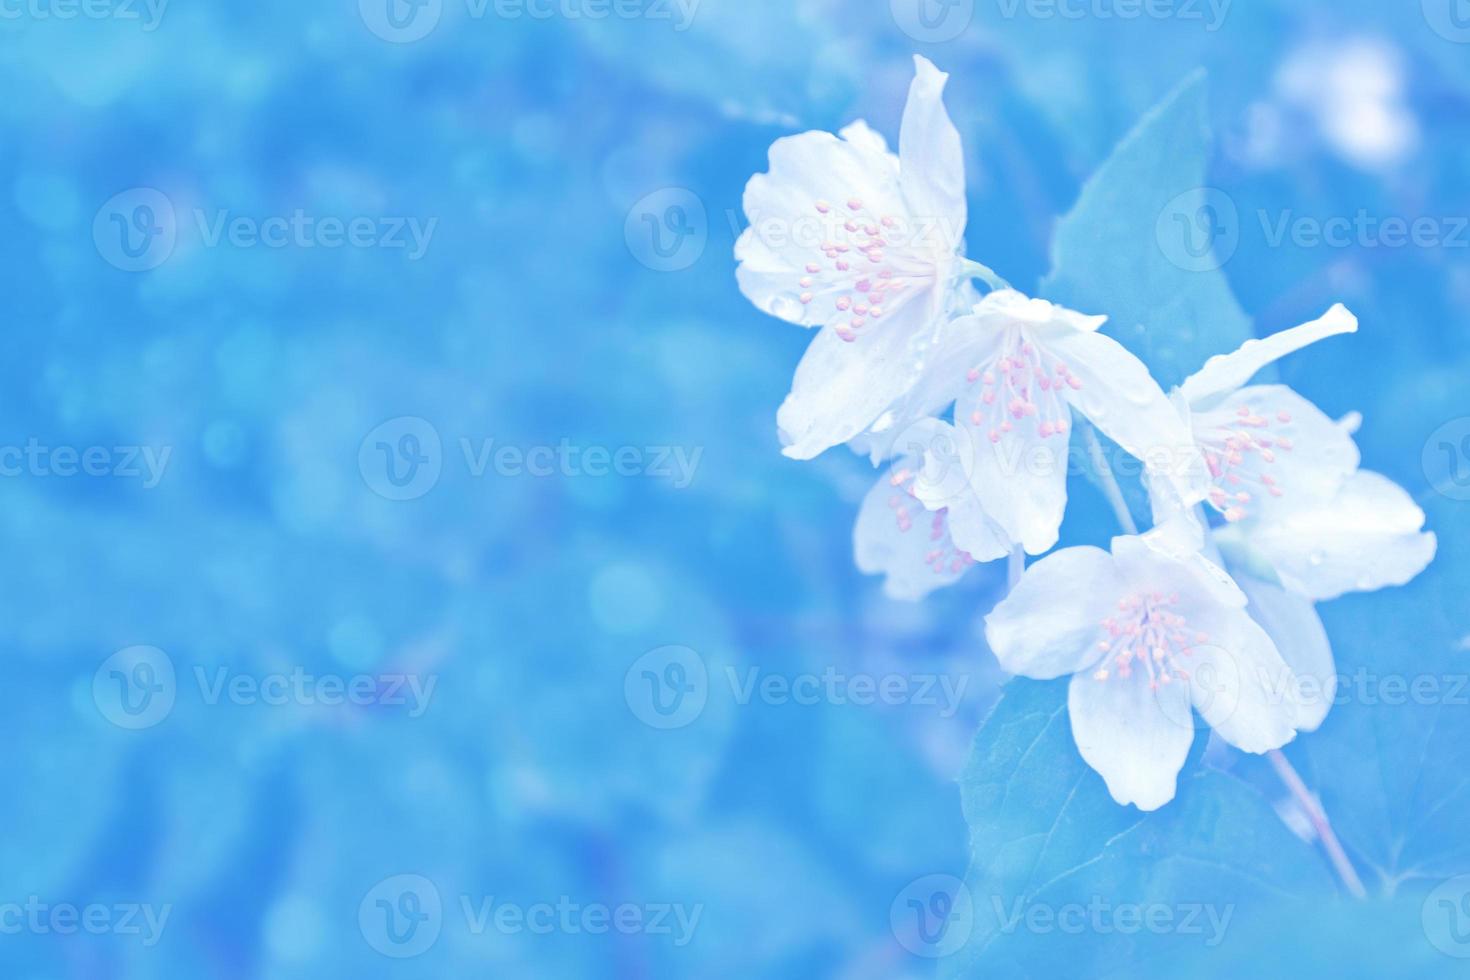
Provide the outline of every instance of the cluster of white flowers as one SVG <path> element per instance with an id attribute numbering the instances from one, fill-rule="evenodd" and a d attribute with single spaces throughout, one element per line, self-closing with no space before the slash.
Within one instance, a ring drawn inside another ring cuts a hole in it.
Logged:
<path id="1" fill-rule="evenodd" d="M 1074 436 L 1102 454 L 1093 427 L 1137 461 L 1153 504 L 1155 527 L 1140 535 L 1119 500 L 1125 533 L 1110 548 L 1066 547 L 1032 564 L 985 621 L 989 645 L 1006 671 L 1043 680 L 1070 674 L 1069 708 L 1076 745 L 1118 802 L 1153 810 L 1170 800 L 1194 735 L 1196 714 L 1223 739 L 1248 753 L 1267 752 L 1320 725 L 1333 699 L 1334 660 L 1313 602 L 1410 581 L 1432 561 L 1437 543 L 1408 493 L 1380 475 L 1360 470 L 1354 418 L 1337 422 L 1286 386 L 1249 383 L 1267 365 L 1322 338 L 1357 331 L 1357 320 L 1340 305 L 1318 320 L 1213 358 L 1169 395 L 1137 357 L 1098 330 L 1106 321 L 1021 295 L 961 253 L 967 211 L 961 140 L 941 101 L 947 76 L 920 56 L 903 118 L 898 155 L 862 121 L 835 135 L 813 131 L 778 140 L 770 150 L 770 172 L 751 179 L 743 203 L 751 225 L 736 245 L 739 287 L 762 310 L 817 331 L 777 417 L 786 456 L 806 460 L 842 443 L 889 467 L 863 502 L 855 530 L 856 563 L 866 572 L 884 574 L 890 596 L 915 600 L 960 578 L 974 563 L 1049 552 L 1059 542 Z M 982 299 L 975 278 L 991 287 Z"/>

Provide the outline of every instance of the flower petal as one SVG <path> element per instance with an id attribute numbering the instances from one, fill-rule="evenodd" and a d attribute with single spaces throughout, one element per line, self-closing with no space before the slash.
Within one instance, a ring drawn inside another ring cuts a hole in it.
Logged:
<path id="1" fill-rule="evenodd" d="M 1002 338 L 1001 331 L 978 328 L 973 318 L 961 317 L 942 324 L 931 347 L 922 354 L 923 367 L 920 379 L 864 432 L 850 441 L 848 446 L 861 455 L 868 455 L 875 466 L 900 453 L 909 427 L 944 414 L 964 388 L 968 369 L 992 358 Z M 967 286 L 955 291 L 957 300 L 967 293 L 973 294 L 973 288 Z"/>
<path id="2" fill-rule="evenodd" d="M 1193 406 L 1202 407 L 1211 399 L 1244 386 L 1263 368 L 1292 353 L 1328 337 L 1357 332 L 1358 319 L 1339 303 L 1318 320 L 1279 332 L 1266 338 L 1249 340 L 1235 352 L 1210 358 L 1200 371 L 1185 380 L 1180 389 Z"/>
<path id="3" fill-rule="evenodd" d="M 1086 674 L 1078 674 L 1070 681 L 1068 703 L 1074 739 L 1084 760 L 1102 776 L 1113 799 L 1121 805 L 1132 804 L 1145 811 L 1155 810 L 1174 798 L 1178 776 L 1193 741 L 1193 728 L 1176 720 L 1189 716 L 1188 694 L 1183 683 L 1164 686 L 1155 691 L 1138 679 L 1098 681 Z"/>
<path id="4" fill-rule="evenodd" d="M 779 410 L 777 420 L 786 456 L 806 460 L 863 432 L 913 387 L 923 372 L 924 354 L 943 323 L 926 302 L 914 302 L 889 312 L 880 323 L 872 325 L 856 342 L 848 343 L 832 330 L 820 331 L 809 346 L 795 372 L 791 392 Z"/>
<path id="5" fill-rule="evenodd" d="M 1077 331 L 1096 332 L 1108 321 L 1106 316 L 1085 314 L 1039 299 L 1029 297 L 1019 291 L 1008 289 L 991 292 L 974 308 L 971 315 L 995 326 L 1016 325 L 1061 333 Z"/>
<path id="6" fill-rule="evenodd" d="M 1044 680 L 1085 670 L 1103 657 L 1096 647 L 1101 621 L 1120 597 L 1123 584 L 1110 554 L 1096 547 L 1070 547 L 1045 557 L 1028 568 L 1013 591 L 986 618 L 986 640 L 1003 668 L 1011 673 Z"/>
<path id="7" fill-rule="evenodd" d="M 1217 402 L 1212 410 L 1194 415 L 1194 434 L 1204 452 L 1213 484 L 1206 499 L 1232 522 L 1254 518 L 1269 519 L 1273 513 L 1332 498 L 1360 463 L 1360 455 L 1348 429 L 1332 420 L 1309 401 L 1282 384 L 1246 386 Z"/>
<path id="8" fill-rule="evenodd" d="M 887 155 L 891 152 L 885 138 L 879 133 L 870 127 L 866 121 L 861 119 L 855 121 L 839 131 L 839 136 L 848 142 L 873 152 Z"/>
<path id="9" fill-rule="evenodd" d="M 910 484 L 913 495 L 928 510 L 945 515 L 949 531 L 957 548 L 979 562 L 993 561 L 1011 554 L 1015 546 L 1002 527 L 987 514 L 970 481 L 974 472 L 974 445 L 967 432 L 931 418 L 909 427 L 892 448 L 919 461 L 918 472 Z"/>
<path id="10" fill-rule="evenodd" d="M 1153 378 L 1144 363 L 1116 341 L 1097 331 L 1047 329 L 1038 334 L 1046 348 L 1065 365 L 1072 381 L 1062 392 L 1073 407 L 1130 455 L 1144 462 L 1153 478 L 1167 480 L 1181 497 L 1192 503 L 1204 498 L 1210 479 L 1188 423 Z"/>
<path id="11" fill-rule="evenodd" d="M 915 55 L 916 75 L 911 85 L 901 125 L 900 154 L 903 188 L 912 216 L 941 223 L 953 249 L 962 243 L 967 217 L 967 208 L 963 151 L 960 136 L 944 106 L 942 98 L 948 75 L 938 70 L 927 58 Z"/>
<path id="12" fill-rule="evenodd" d="M 1312 602 L 1232 567 L 1235 579 L 1250 601 L 1248 612 L 1265 630 L 1275 644 L 1281 656 L 1298 681 L 1298 713 L 1295 724 L 1299 731 L 1315 731 L 1325 719 L 1333 704 L 1337 688 L 1336 668 L 1329 638 Z"/>
<path id="13" fill-rule="evenodd" d="M 960 429 L 975 447 L 973 472 L 969 482 L 979 509 L 1004 532 L 1008 539 L 1021 545 L 1029 555 L 1043 554 L 1056 545 L 1067 502 L 1068 441 L 1064 438 L 1044 438 L 1029 425 L 1019 425 L 997 440 L 988 427 L 973 423 L 974 414 L 962 401 L 956 411 Z"/>
<path id="14" fill-rule="evenodd" d="M 839 291 L 830 274 L 806 288 L 802 285 L 811 264 L 826 270 L 823 244 L 843 239 L 844 204 L 851 200 L 860 201 L 869 214 L 907 216 L 907 210 L 899 185 L 898 158 L 877 148 L 872 131 L 856 124 L 845 131 L 853 138 L 844 140 L 825 132 L 811 131 L 776 140 L 769 151 L 770 172 L 753 176 L 745 188 L 744 208 L 749 224 L 736 243 L 737 277 L 742 293 L 760 309 L 782 319 L 806 326 L 820 326 L 834 321 L 832 302 Z M 802 297 L 809 292 L 812 298 L 803 304 Z"/>
<path id="15" fill-rule="evenodd" d="M 1192 603 L 1241 609 L 1248 603 L 1244 594 L 1226 572 L 1194 548 L 1194 543 L 1203 540 L 1197 525 L 1180 519 L 1141 536 L 1119 536 L 1112 539 L 1111 547 L 1115 562 L 1124 580 L 1138 592 L 1158 591 L 1167 594 L 1177 593 Z"/>
<path id="16" fill-rule="evenodd" d="M 866 495 L 859 513 L 854 533 L 854 548 L 857 567 L 865 574 L 885 574 L 884 591 L 890 598 L 917 602 L 936 589 L 954 583 L 975 563 L 972 558 L 957 551 L 949 534 L 947 515 L 928 512 L 912 495 L 906 482 L 898 479 L 907 468 L 905 460 L 882 477 Z"/>
<path id="17" fill-rule="evenodd" d="M 1422 531 L 1426 516 L 1404 489 L 1382 475 L 1361 470 L 1346 481 L 1333 499 L 1322 501 L 1302 500 L 1299 505 L 1274 514 L 1250 527 L 1230 528 L 1240 543 L 1264 556 L 1288 590 L 1317 601 L 1335 598 L 1352 591 L 1369 591 L 1405 584 L 1419 574 L 1437 554 L 1436 535 Z"/>
<path id="18" fill-rule="evenodd" d="M 1195 556 L 1203 553 L 1205 545 L 1205 527 L 1200 521 L 1195 510 L 1155 512 L 1155 526 L 1141 537 L 1144 543 L 1153 550 L 1183 561 L 1192 561 Z"/>
<path id="19" fill-rule="evenodd" d="M 945 509 L 949 524 L 949 530 L 958 548 L 972 556 L 978 562 L 994 561 L 1009 555 L 1015 547 L 1003 528 L 986 513 L 982 503 L 972 492 L 962 496 L 950 503 Z"/>
<path id="20" fill-rule="evenodd" d="M 1247 597 L 1226 571 L 1189 547 L 1195 539 L 1184 529 L 1166 534 L 1162 528 L 1142 537 L 1126 536 L 1113 540 L 1113 553 L 1119 570 L 1135 593 L 1166 597 L 1169 610 L 1182 618 L 1173 628 L 1180 636 L 1160 656 L 1172 655 L 1172 665 L 1190 675 L 1191 700 L 1204 719 L 1230 743 L 1252 752 L 1265 751 L 1257 746 L 1278 747 L 1292 737 L 1297 712 L 1295 679 L 1266 632 L 1245 613 Z"/>
<path id="21" fill-rule="evenodd" d="M 1226 741 L 1244 751 L 1259 754 L 1282 746 L 1294 738 L 1299 713 L 1297 680 L 1266 631 L 1242 609 L 1213 604 L 1183 602 L 1178 608 L 1191 627 L 1207 637 L 1194 645 L 1187 658 L 1191 701 L 1204 720 Z"/>
<path id="22" fill-rule="evenodd" d="M 928 418 L 909 425 L 900 433 L 886 437 L 882 451 L 900 459 L 892 470 L 913 498 L 929 511 L 946 515 L 946 522 L 956 547 L 980 563 L 1008 556 L 1015 547 L 999 526 L 985 514 L 970 484 L 970 476 L 973 472 L 973 446 L 968 436 L 952 425 L 934 418 Z"/>

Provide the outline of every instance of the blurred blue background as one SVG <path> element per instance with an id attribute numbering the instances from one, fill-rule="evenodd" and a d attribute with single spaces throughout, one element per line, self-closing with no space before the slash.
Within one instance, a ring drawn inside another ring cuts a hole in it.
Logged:
<path id="1" fill-rule="evenodd" d="M 1135 120 L 1197 67 L 1208 69 L 1216 134 L 1210 178 L 1240 209 L 1240 244 L 1224 271 L 1263 334 L 1312 318 L 1341 300 L 1363 319 L 1362 334 L 1287 363 L 1285 379 L 1333 414 L 1362 411 L 1365 464 L 1407 485 L 1429 512 L 1448 571 L 1422 587 L 1446 640 L 1470 644 L 1455 550 L 1470 504 L 1432 489 L 1430 434 L 1470 414 L 1470 233 L 1454 219 L 1470 214 L 1470 14 L 1459 1 L 1259 0 L 1126 19 L 1104 0 L 1053 7 L 994 0 L 917 9 L 904 1 L 718 0 L 599 6 L 597 0 L 261 3 L 6 0 L 0 13 L 0 198 L 5 295 L 0 398 L 4 653 L 0 905 L 94 908 L 98 934 L 65 934 L 52 912 L 0 914 L 0 974 L 15 978 L 670 977 L 894 978 L 932 975 L 889 912 L 912 881 L 965 871 L 968 841 L 955 777 L 1002 679 L 978 632 L 1000 574 L 984 568 L 920 605 L 894 603 L 852 566 L 851 527 L 872 471 L 841 450 L 804 465 L 781 457 L 773 418 L 809 334 L 760 314 L 736 291 L 732 255 L 744 185 L 778 136 L 865 118 L 894 141 L 915 51 L 953 74 L 946 100 L 965 141 L 972 213 L 967 251 L 1025 290 L 1047 273 L 1051 227 Z M 742 697 L 730 677 L 794 679 L 831 673 L 948 682 L 959 700 Z M 1434 244 L 1276 242 L 1256 216 L 1352 217 L 1435 218 Z M 476 927 L 486 905 L 669 908 L 669 930 Z M 669 720 L 644 683 L 706 672 L 692 716 Z M 119 921 L 128 906 L 168 917 L 154 935 Z M 383 924 L 422 915 L 426 943 Z M 1102 513 L 1083 490 L 1073 522 Z M 674 906 L 700 918 L 681 936 Z"/>

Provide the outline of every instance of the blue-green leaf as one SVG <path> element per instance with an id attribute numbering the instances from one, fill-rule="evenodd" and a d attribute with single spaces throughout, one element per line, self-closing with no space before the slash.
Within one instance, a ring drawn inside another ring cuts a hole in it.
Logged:
<path id="1" fill-rule="evenodd" d="M 1083 189 L 1077 205 L 1058 225 L 1053 248 L 1053 271 L 1040 288 L 1043 297 L 1087 313 L 1106 313 L 1111 319 L 1105 330 L 1141 358 L 1167 390 L 1198 369 L 1209 356 L 1234 349 L 1252 334 L 1250 321 L 1231 291 L 1222 268 L 1239 239 L 1240 219 L 1231 198 L 1207 187 L 1207 163 L 1212 140 L 1208 122 L 1205 76 L 1196 72 L 1140 121 Z"/>
<path id="2" fill-rule="evenodd" d="M 1210 961 L 1231 948 L 1234 939 L 1281 915 L 1301 915 L 1308 902 L 1335 901 L 1339 891 L 1326 864 L 1312 846 L 1290 833 L 1262 793 L 1238 778 L 1203 764 L 1203 735 L 1181 777 L 1176 800 L 1150 814 L 1114 804 L 1102 781 L 1080 758 L 1073 743 L 1066 708 L 1066 683 L 1010 682 L 1001 700 L 979 732 L 960 786 L 971 831 L 971 864 L 967 880 L 973 917 L 968 944 L 946 961 L 945 975 L 954 978 L 1009 976 L 1102 976 L 1150 962 L 1186 964 Z M 1132 928 L 1132 912 L 1155 917 L 1154 924 Z"/>
<path id="3" fill-rule="evenodd" d="M 1323 607 L 1323 618 L 1333 639 L 1339 682 L 1335 704 L 1322 729 L 1291 753 L 1321 794 L 1338 833 L 1370 890 L 1391 894 L 1425 894 L 1446 879 L 1470 873 L 1470 847 L 1464 830 L 1470 805 L 1470 612 L 1464 600 L 1470 584 L 1470 560 L 1451 544 L 1470 535 L 1470 516 L 1463 502 L 1431 497 L 1426 504 L 1431 528 L 1440 535 L 1440 554 L 1426 572 L 1405 588 L 1352 596 Z"/>

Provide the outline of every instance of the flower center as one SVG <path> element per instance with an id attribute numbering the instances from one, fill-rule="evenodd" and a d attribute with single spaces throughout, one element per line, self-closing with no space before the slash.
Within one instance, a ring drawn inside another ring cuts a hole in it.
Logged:
<path id="1" fill-rule="evenodd" d="M 888 257 L 891 236 L 904 234 L 900 219 L 891 215 L 880 216 L 866 208 L 862 200 L 854 197 L 847 200 L 844 205 L 834 205 L 824 200 L 815 202 L 814 208 L 823 219 L 823 240 L 818 247 L 823 257 L 808 262 L 798 284 L 800 302 L 807 307 L 818 301 L 831 304 L 833 311 L 841 317 L 835 328 L 839 338 L 850 343 L 858 339 L 857 331 L 882 318 L 898 296 L 917 281 L 935 276 L 933 268 L 904 272 Z"/>
<path id="2" fill-rule="evenodd" d="M 1272 430 L 1273 425 L 1284 426 L 1292 422 L 1292 416 L 1283 410 L 1273 416 L 1258 413 L 1248 406 L 1240 406 L 1233 415 L 1208 427 L 1207 434 L 1201 441 L 1206 461 L 1214 482 L 1214 487 L 1209 496 L 1210 503 L 1227 521 L 1236 522 L 1250 516 L 1249 507 L 1262 492 L 1276 498 L 1284 496 L 1285 490 L 1277 477 L 1266 471 L 1277 462 L 1278 453 L 1293 451 L 1294 445 L 1290 438 Z"/>
<path id="3" fill-rule="evenodd" d="M 1188 681 L 1190 674 L 1183 666 L 1196 646 L 1209 642 L 1208 634 L 1190 630 L 1186 618 L 1174 610 L 1179 605 L 1179 596 L 1154 592 L 1129 595 L 1118 603 L 1118 616 L 1105 618 L 1100 624 L 1106 635 L 1096 645 L 1103 658 L 1093 676 L 1098 681 L 1108 681 L 1114 674 L 1123 680 L 1131 677 L 1136 670 L 1148 678 L 1151 690 L 1178 681 Z"/>
<path id="4" fill-rule="evenodd" d="M 990 441 L 998 444 L 1019 426 L 1034 425 L 1037 433 L 1043 439 L 1067 434 L 1069 428 L 1070 410 L 1062 395 L 1063 389 L 1080 390 L 1084 385 L 1059 359 L 1028 341 L 1020 330 L 1011 330 L 997 355 L 988 362 L 970 370 L 966 378 L 971 385 L 980 384 L 982 391 L 979 404 L 969 417 L 972 425 L 987 430 Z"/>
<path id="5" fill-rule="evenodd" d="M 970 554 L 955 547 L 949 532 L 947 507 L 930 513 L 919 504 L 912 488 L 917 475 L 902 466 L 890 478 L 890 484 L 895 490 L 888 501 L 900 532 L 906 535 L 915 532 L 915 514 L 933 519 L 920 523 L 920 528 L 926 525 L 931 547 L 925 556 L 925 563 L 936 574 L 959 573 L 975 561 Z"/>

